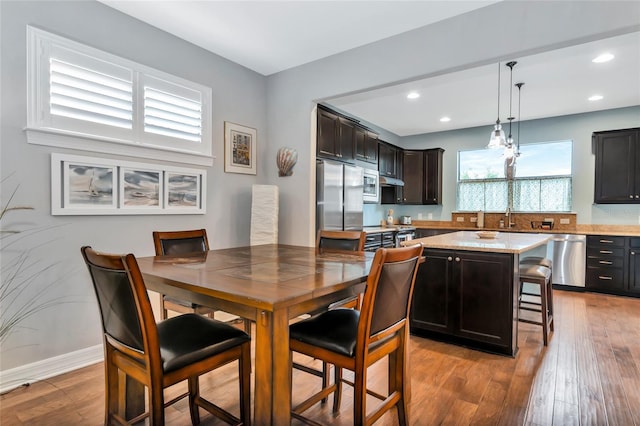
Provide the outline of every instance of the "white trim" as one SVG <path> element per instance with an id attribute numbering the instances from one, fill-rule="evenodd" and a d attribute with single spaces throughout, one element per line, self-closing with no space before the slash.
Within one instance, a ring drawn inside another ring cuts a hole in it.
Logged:
<path id="1" fill-rule="evenodd" d="M 136 157 L 164 161 L 168 160 L 175 162 L 203 166 L 212 166 L 215 156 L 205 156 L 183 152 L 176 150 L 161 150 L 140 146 L 134 146 L 120 143 L 116 140 L 102 139 L 104 140 L 93 139 L 79 135 L 64 135 L 54 131 L 47 131 L 40 129 L 25 128 L 28 142 L 33 144 L 94 152 L 123 156 Z"/>
<path id="2" fill-rule="evenodd" d="M 95 346 L 28 364 L 4 371 L 0 371 L 0 394 L 23 385 L 36 382 L 81 368 L 103 361 L 104 357 L 103 345 L 101 344 Z"/>

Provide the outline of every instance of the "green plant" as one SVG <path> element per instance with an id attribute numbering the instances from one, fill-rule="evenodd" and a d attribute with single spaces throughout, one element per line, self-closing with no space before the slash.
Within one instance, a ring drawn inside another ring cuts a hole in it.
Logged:
<path id="1" fill-rule="evenodd" d="M 50 298 L 44 297 L 51 287 L 41 288 L 45 276 L 56 264 L 42 266 L 42 262 L 32 252 L 42 244 L 23 249 L 19 248 L 22 238 L 38 232 L 39 228 L 29 229 L 12 229 L 6 225 L 7 215 L 18 211 L 33 210 L 33 206 L 11 206 L 19 187 L 18 185 L 12 192 L 7 202 L 2 207 L 0 214 L 0 252 L 2 256 L 2 267 L 0 279 L 0 344 L 4 343 L 11 333 L 18 329 L 26 319 L 43 310 L 58 304 L 63 300 L 59 297 Z"/>

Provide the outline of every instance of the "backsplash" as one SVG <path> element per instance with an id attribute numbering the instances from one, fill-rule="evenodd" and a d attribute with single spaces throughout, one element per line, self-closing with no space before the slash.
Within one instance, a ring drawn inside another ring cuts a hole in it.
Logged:
<path id="1" fill-rule="evenodd" d="M 576 229 L 577 219 L 576 213 L 529 213 L 517 212 L 511 214 L 512 229 L 517 230 L 544 230 L 573 231 Z M 454 212 L 452 215 L 451 225 L 462 228 L 477 228 L 477 224 L 476 220 L 477 216 L 477 212 Z M 484 228 L 489 229 L 508 229 L 506 213 L 484 213 Z M 503 227 L 499 226 L 502 219 Z"/>

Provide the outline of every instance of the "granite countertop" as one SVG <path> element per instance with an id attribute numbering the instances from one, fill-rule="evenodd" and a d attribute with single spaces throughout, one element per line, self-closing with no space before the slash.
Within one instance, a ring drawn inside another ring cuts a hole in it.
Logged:
<path id="1" fill-rule="evenodd" d="M 537 230 L 512 228 L 508 230 L 509 233 L 528 233 L 551 234 L 569 234 L 592 235 L 629 236 L 635 237 L 640 235 L 640 225 L 575 225 L 574 229 L 557 229 L 547 230 L 535 229 Z M 507 231 L 505 228 L 491 228 L 487 227 L 480 229 L 460 226 L 448 221 L 414 221 L 412 225 L 418 229 L 436 229 L 462 231 L 471 231 L 486 230 L 503 232 Z"/>
<path id="2" fill-rule="evenodd" d="M 430 248 L 487 252 L 504 253 L 522 253 L 547 243 L 551 236 L 547 234 L 543 234 L 503 232 L 499 232 L 495 239 L 483 239 L 479 238 L 475 231 L 460 231 L 429 237 L 419 238 L 401 243 L 408 246 L 417 242 L 422 243 L 425 248 Z"/>
<path id="3" fill-rule="evenodd" d="M 384 232 L 397 231 L 407 229 L 415 229 L 416 227 L 412 225 L 399 225 L 386 226 L 366 226 L 362 228 L 365 233 L 380 233 Z"/>

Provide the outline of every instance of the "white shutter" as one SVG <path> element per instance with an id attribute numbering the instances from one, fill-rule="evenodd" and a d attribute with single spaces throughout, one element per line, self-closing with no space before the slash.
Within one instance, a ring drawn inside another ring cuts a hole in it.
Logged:
<path id="1" fill-rule="evenodd" d="M 127 129 L 132 129 L 133 117 L 133 90 L 131 78 L 127 80 L 94 67 L 93 69 L 76 61 L 62 60 L 52 56 L 50 60 L 50 87 L 50 114 Z"/>
<path id="2" fill-rule="evenodd" d="M 181 91 L 191 92 L 191 97 L 189 98 L 164 90 L 145 85 L 144 90 L 144 132 L 200 143 L 202 139 L 202 103 L 200 99 L 200 93 L 181 87 Z"/>

